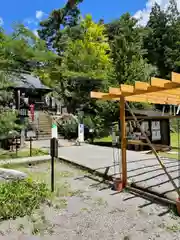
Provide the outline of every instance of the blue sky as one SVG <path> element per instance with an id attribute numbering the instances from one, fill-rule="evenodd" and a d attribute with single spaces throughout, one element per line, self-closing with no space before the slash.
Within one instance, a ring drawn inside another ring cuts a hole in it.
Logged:
<path id="1" fill-rule="evenodd" d="M 3 27 L 8 31 L 9 31 L 11 27 L 13 22 L 19 22 L 23 23 L 33 30 L 37 30 L 39 20 L 45 18 L 53 9 L 62 7 L 65 4 L 66 0 L 50 0 L 52 1 L 44 0 L 25 0 L 27 1 L 21 0 L 2 0 L 1 4 L 0 13 L 0 19 L 1 17 L 0 23 L 4 22 L 3 23 Z M 148 17 L 149 10 L 152 5 L 155 1 L 159 2 L 160 4 L 169 2 L 167 0 L 85 0 L 80 6 L 83 15 L 88 13 L 92 14 L 94 20 L 98 20 L 101 18 L 105 19 L 106 22 L 117 18 L 121 15 L 126 12 L 130 12 L 132 15 L 136 14 L 137 18 L 142 17 L 145 19 L 142 21 L 147 21 Z"/>

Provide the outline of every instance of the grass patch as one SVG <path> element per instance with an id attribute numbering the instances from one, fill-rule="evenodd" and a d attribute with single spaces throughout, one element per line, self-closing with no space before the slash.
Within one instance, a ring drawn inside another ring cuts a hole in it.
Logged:
<path id="1" fill-rule="evenodd" d="M 65 178 L 72 177 L 74 176 L 74 173 L 72 172 L 66 171 L 62 171 L 56 174 L 60 175 L 58 176 L 61 177 Z"/>
<path id="2" fill-rule="evenodd" d="M 33 180 L 29 179 L 27 180 L 21 180 L 8 182 L 0 184 L 0 220 L 14 219 L 17 217 L 23 217 L 27 215 L 31 215 L 31 214 L 35 209 L 39 208 L 41 203 L 45 202 L 45 201 L 49 195 L 49 191 L 45 184 L 32 181 Z"/>
<path id="3" fill-rule="evenodd" d="M 100 197 L 98 197 L 94 199 L 94 203 L 99 206 L 107 206 L 107 201 L 106 201 L 102 198 Z"/>
<path id="4" fill-rule="evenodd" d="M 170 134 L 171 146 L 173 148 L 178 148 L 178 133 L 172 133 Z"/>
<path id="5" fill-rule="evenodd" d="M 174 232 L 179 232 L 180 230 L 180 226 L 178 225 L 171 225 L 173 226 L 168 226 L 166 227 L 167 231 Z"/>
<path id="6" fill-rule="evenodd" d="M 55 167 L 55 192 L 53 193 L 50 192 L 50 188 L 51 184 L 50 179 L 50 164 L 44 163 L 36 165 L 29 166 L 19 165 L 18 166 L 9 164 L 8 167 L 21 171 L 27 174 L 29 178 L 34 180 L 35 182 L 31 181 L 33 180 L 15 182 L 11 182 L 3 184 L 0 184 L 0 202 L 1 206 L 0 211 L 0 220 L 10 219 L 11 218 L 22 217 L 27 215 L 31 217 L 35 212 L 36 214 L 35 208 L 39 210 L 43 203 L 48 206 L 57 209 L 66 209 L 68 205 L 68 199 L 74 196 L 83 197 L 83 191 L 76 189 L 72 189 L 68 179 L 77 174 L 70 170 L 63 169 L 63 166 L 59 165 L 59 161 Z M 34 234 L 39 234 L 39 229 L 42 227 L 34 226 Z"/>
<path id="7" fill-rule="evenodd" d="M 170 135 L 171 147 L 174 148 L 178 148 L 178 133 L 171 133 Z M 95 139 L 94 142 L 95 143 L 104 143 L 102 142 L 107 143 L 112 143 L 112 136 L 106 136 L 108 137 L 99 138 Z"/>
<path id="8" fill-rule="evenodd" d="M 164 152 L 158 152 L 158 156 L 159 155 L 162 157 L 169 158 L 173 159 L 178 160 L 178 154 L 172 154 Z"/>
<path id="9" fill-rule="evenodd" d="M 107 143 L 111 143 L 112 141 L 112 136 L 106 136 L 108 137 L 99 138 L 94 140 L 94 143 L 102 142 Z"/>
<path id="10" fill-rule="evenodd" d="M 60 198 L 62 199 L 58 199 L 57 203 L 55 204 L 54 205 L 55 208 L 58 209 L 65 209 L 68 205 L 68 201 L 64 198 Z"/>
<path id="11" fill-rule="evenodd" d="M 12 152 L 8 151 L 9 152 L 4 152 L 0 151 L 0 160 L 4 160 L 9 159 L 19 158 L 30 157 L 30 151 L 20 150 L 22 151 L 18 151 L 16 155 L 16 152 Z M 43 150 L 34 148 L 32 150 L 32 156 L 38 156 L 47 155 L 49 154 L 48 151 Z"/>

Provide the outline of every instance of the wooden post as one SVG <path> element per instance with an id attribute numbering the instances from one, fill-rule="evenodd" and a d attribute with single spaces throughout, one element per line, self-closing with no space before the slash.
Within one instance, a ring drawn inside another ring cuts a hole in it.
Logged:
<path id="1" fill-rule="evenodd" d="M 20 90 L 15 90 L 15 99 L 16 109 L 19 111 L 20 109 Z M 19 113 L 19 112 L 18 112 L 18 113 Z"/>
<path id="2" fill-rule="evenodd" d="M 32 157 L 32 137 L 30 137 L 30 157 Z"/>
<path id="3" fill-rule="evenodd" d="M 172 184 L 178 195 L 178 201 L 180 205 L 180 200 L 179 202 L 180 196 L 180 190 L 177 186 L 176 183 L 172 177 L 167 170 L 164 164 L 158 154 L 156 150 L 151 142 L 149 138 L 146 134 L 141 127 L 141 126 L 138 121 L 136 116 L 135 115 L 127 102 L 125 102 L 125 104 L 127 108 L 133 117 L 137 125 L 137 126 L 140 130 L 142 134 L 145 138 L 147 142 L 147 143 L 150 147 L 152 150 L 152 151 L 154 154 L 160 165 L 169 179 L 169 180 Z M 179 209 L 180 211 L 180 207 L 179 205 Z"/>
<path id="4" fill-rule="evenodd" d="M 18 157 L 18 145 L 17 136 L 15 137 L 15 141 L 16 153 L 16 157 Z"/>
<path id="5" fill-rule="evenodd" d="M 126 131 L 125 114 L 125 100 L 123 96 L 121 96 L 120 99 L 120 115 L 121 131 L 121 153 L 122 169 L 122 188 L 125 188 L 127 184 L 127 168 L 126 151 Z"/>

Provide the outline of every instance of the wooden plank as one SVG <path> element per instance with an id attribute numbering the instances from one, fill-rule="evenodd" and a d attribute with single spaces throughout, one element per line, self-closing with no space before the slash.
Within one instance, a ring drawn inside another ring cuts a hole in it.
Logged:
<path id="1" fill-rule="evenodd" d="M 135 81 L 135 89 L 140 90 L 147 91 L 150 86 L 151 85 L 145 82 Z"/>
<path id="2" fill-rule="evenodd" d="M 90 97 L 93 98 L 100 99 L 105 95 L 110 95 L 107 93 L 108 94 L 101 92 L 97 92 L 91 91 L 90 93 Z"/>
<path id="3" fill-rule="evenodd" d="M 180 100 L 179 96 L 176 98 L 170 98 L 166 97 L 166 93 L 165 96 L 160 95 L 162 96 L 151 95 L 145 94 L 144 96 L 142 95 L 129 96 L 125 97 L 126 101 L 133 102 L 146 102 L 156 104 L 169 104 L 178 105 L 180 104 Z M 119 99 L 116 94 L 111 94 L 99 92 L 91 92 L 91 98 L 101 99 L 104 100 L 108 100 L 119 101 Z"/>
<path id="4" fill-rule="evenodd" d="M 151 93 L 158 98 L 161 94 L 163 97 L 165 92 L 167 97 L 168 94 L 170 96 L 168 97 L 175 98 L 180 95 L 180 86 L 177 82 L 173 82 L 171 81 L 158 78 L 151 78 L 151 85 L 145 82 L 136 81 L 134 86 L 132 85 L 121 84 L 120 87 L 121 88 L 114 88 L 110 87 L 109 89 L 109 93 L 117 96 L 121 96 L 122 95 L 126 97 L 129 96 L 142 95 Z M 179 92 L 177 92 L 177 87 L 178 89 Z"/>
<path id="5" fill-rule="evenodd" d="M 109 90 L 109 94 L 113 94 L 120 97 L 122 94 L 120 90 L 120 88 L 118 88 L 110 87 Z"/>
<path id="6" fill-rule="evenodd" d="M 126 150 L 126 130 L 125 113 L 125 99 L 122 95 L 120 98 L 120 115 L 121 131 L 121 153 L 122 169 L 122 188 L 125 188 L 127 184 L 127 167 Z"/>
<path id="7" fill-rule="evenodd" d="M 180 84 L 180 74 L 173 72 L 171 74 L 171 78 L 172 82 L 179 84 Z"/>
<path id="8" fill-rule="evenodd" d="M 166 96 L 164 97 L 146 96 L 145 94 L 144 96 L 140 95 L 134 95 L 136 96 L 131 96 L 125 97 L 126 101 L 133 102 L 146 102 L 154 104 L 169 104 L 178 105 L 180 104 L 180 100 L 167 98 Z"/>
<path id="9" fill-rule="evenodd" d="M 170 89 L 179 87 L 179 84 L 178 83 L 167 80 L 162 79 L 153 77 L 151 79 L 151 86 L 163 89 L 165 90 L 166 89 Z"/>
<path id="10" fill-rule="evenodd" d="M 121 84 L 120 86 L 120 90 L 123 96 L 131 95 L 134 94 L 135 89 L 133 85 L 131 85 Z"/>

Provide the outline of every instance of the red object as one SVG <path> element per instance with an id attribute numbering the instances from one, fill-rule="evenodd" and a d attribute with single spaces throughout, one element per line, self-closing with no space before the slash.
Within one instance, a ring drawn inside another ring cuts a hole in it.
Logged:
<path id="1" fill-rule="evenodd" d="M 115 178 L 114 181 L 114 187 L 115 191 L 121 192 L 123 190 L 123 186 L 122 181 L 120 178 Z"/>
<path id="2" fill-rule="evenodd" d="M 30 105 L 30 109 L 31 117 L 32 121 L 34 121 L 34 104 L 32 104 Z"/>

